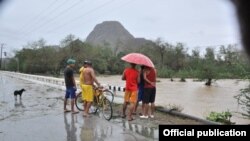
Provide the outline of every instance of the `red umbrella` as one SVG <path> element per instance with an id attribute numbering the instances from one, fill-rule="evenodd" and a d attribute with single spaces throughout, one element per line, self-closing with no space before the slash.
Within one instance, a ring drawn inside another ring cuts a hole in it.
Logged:
<path id="1" fill-rule="evenodd" d="M 121 58 L 123 60 L 127 62 L 136 64 L 143 65 L 150 67 L 153 67 L 154 69 L 154 65 L 153 63 L 150 59 L 150 58 L 145 55 L 144 55 L 140 53 L 130 53 L 126 55 Z"/>

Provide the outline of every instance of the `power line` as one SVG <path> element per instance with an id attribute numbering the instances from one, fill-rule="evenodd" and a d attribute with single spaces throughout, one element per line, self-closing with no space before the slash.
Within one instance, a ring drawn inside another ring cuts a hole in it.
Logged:
<path id="1" fill-rule="evenodd" d="M 57 10 L 64 5 L 66 4 L 64 3 L 66 3 L 70 0 L 65 0 L 64 2 L 59 5 L 55 8 L 50 10 L 47 15 L 51 15 L 55 10 Z M 32 32 L 35 28 L 36 30 L 37 25 L 36 27 L 37 23 L 39 26 L 40 24 L 39 25 L 40 21 L 41 18 L 38 20 L 34 23 L 32 23 L 36 26 L 33 28 L 32 28 L 26 32 L 26 34 Z"/>
<path id="2" fill-rule="evenodd" d="M 26 37 L 19 37 L 22 35 L 16 35 L 15 33 L 15 35 L 11 33 L 5 32 L 6 33 L 2 32 L 0 34 L 3 36 L 0 38 L 4 38 L 17 40 L 21 41 L 30 40 L 30 38 Z"/>
<path id="3" fill-rule="evenodd" d="M 84 16 L 89 14 L 93 12 L 96 12 L 97 10 L 102 8 L 114 1 L 115 0 L 111 0 L 109 1 L 104 3 L 94 8 L 79 16 L 74 18 L 63 24 L 58 26 L 54 29 L 51 30 L 54 30 L 60 28 L 61 28 L 66 25 L 70 22 L 70 23 L 75 22 L 75 21 L 80 19 Z M 56 21 L 54 20 L 62 15 L 59 15 L 65 13 L 74 7 L 82 1 L 79 1 L 75 3 L 68 8 L 65 9 L 55 16 L 55 19 L 52 21 L 50 22 Z M 128 3 L 132 1 L 133 0 L 129 0 L 131 1 L 128 1 L 117 7 L 115 8 L 121 7 Z M 66 3 L 66 2 L 65 0 L 62 4 L 57 7 L 58 8 L 62 6 L 62 5 Z M 49 13 L 53 12 L 56 9 L 51 9 Z M 36 28 L 32 28 L 36 30 L 37 28 L 38 30 L 38 27 L 34 27 Z M 20 40 L 20 41 L 24 39 L 19 38 L 18 40 Z M 12 36 L 12 38 L 15 37 L 13 38 L 17 39 L 16 37 Z M 44 26 L 44 24 L 40 25 L 43 26 Z M 32 30 L 28 31 L 28 32 L 32 32 L 30 31 Z M 54 1 L 55 2 L 58 0 Z M 41 15 L 43 14 L 38 14 Z M 107 13 L 106 11 L 105 13 Z M 26 34 L 25 36 L 27 36 Z"/>
<path id="4" fill-rule="evenodd" d="M 115 7 L 116 9 L 117 11 L 117 9 L 121 9 L 121 7 L 122 7 L 133 1 L 133 2 L 136 0 L 130 0 L 126 2 L 121 4 L 121 5 Z M 110 11 L 106 11 L 101 14 L 103 14 L 107 13 L 111 11 L 114 12 L 116 10 L 113 9 L 110 10 Z M 58 33 L 56 34 L 60 33 L 64 33 L 62 31 L 56 32 L 52 29 L 53 31 L 53 33 Z M 85 21 L 80 24 L 83 24 L 89 22 L 89 20 Z M 70 28 L 72 31 L 72 28 L 79 28 L 76 26 Z M 93 18 L 92 16 L 91 18 Z M 49 32 L 51 32 L 50 30 Z M 100 15 L 99 14 L 99 16 L 100 16 Z M 53 35 L 52 36 L 53 38 Z"/>
<path id="5" fill-rule="evenodd" d="M 81 0 L 79 1 L 78 1 L 72 5 L 70 7 L 63 10 L 55 16 L 45 21 L 38 26 L 32 30 L 32 32 L 35 31 L 37 31 L 46 25 L 50 24 L 48 23 L 53 23 L 53 21 L 54 21 L 61 16 L 67 12 L 71 9 L 78 5 L 79 5 L 80 2 L 84 2 Z M 26 33 L 28 34 L 31 32 Z"/>
<path id="6" fill-rule="evenodd" d="M 46 12 L 46 10 L 47 10 L 53 6 L 54 6 L 54 4 L 59 0 L 56 0 L 51 3 L 44 9 L 39 12 L 40 13 L 35 16 L 30 20 L 31 22 L 29 22 L 25 23 L 22 27 L 18 28 L 22 30 L 19 32 L 22 32 L 26 30 L 28 26 L 29 29 L 30 24 L 31 26 L 33 22 L 34 23 L 35 20 L 35 23 L 41 19 L 42 14 Z"/>
<path id="7" fill-rule="evenodd" d="M 75 22 L 80 19 L 84 16 L 91 13 L 96 11 L 98 9 L 102 9 L 100 8 L 104 7 L 114 1 L 115 0 L 111 0 L 97 7 L 92 9 L 81 15 L 72 19 L 67 22 L 65 22 L 65 23 L 60 25 L 53 29 L 47 32 L 53 32 L 53 31 L 61 28 L 70 23 Z"/>

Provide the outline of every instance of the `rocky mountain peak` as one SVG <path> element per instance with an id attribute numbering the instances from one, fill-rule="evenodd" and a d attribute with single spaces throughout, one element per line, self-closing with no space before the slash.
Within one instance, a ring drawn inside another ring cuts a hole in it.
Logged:
<path id="1" fill-rule="evenodd" d="M 105 21 L 101 23 L 96 25 L 93 30 L 88 36 L 86 39 L 86 42 L 89 43 L 96 45 L 102 45 L 106 43 L 107 43 L 112 47 L 116 46 L 116 44 L 122 42 L 122 43 L 127 41 L 130 40 L 134 39 L 133 35 L 130 34 L 122 25 L 122 24 L 117 21 Z"/>

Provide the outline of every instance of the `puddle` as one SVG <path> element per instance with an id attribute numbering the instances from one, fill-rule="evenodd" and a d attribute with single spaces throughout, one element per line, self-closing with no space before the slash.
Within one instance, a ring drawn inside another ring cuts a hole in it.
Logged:
<path id="1" fill-rule="evenodd" d="M 158 126 L 154 127 L 152 127 L 152 123 L 148 122 L 148 124 L 149 124 L 151 125 L 147 125 L 147 123 L 143 122 L 146 124 L 142 125 L 138 124 L 140 122 L 136 122 L 140 120 L 141 119 L 135 119 L 135 121 L 130 122 L 125 119 L 123 119 L 120 117 L 112 117 L 111 123 L 112 122 L 118 124 L 123 127 L 123 128 L 131 131 L 148 138 L 158 140 L 159 136 L 158 135 Z"/>

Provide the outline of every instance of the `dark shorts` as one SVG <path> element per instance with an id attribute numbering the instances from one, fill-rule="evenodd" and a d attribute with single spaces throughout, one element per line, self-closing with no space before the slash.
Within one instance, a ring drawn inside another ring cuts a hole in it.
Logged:
<path id="1" fill-rule="evenodd" d="M 143 100 L 143 98 L 144 88 L 139 86 L 138 94 L 138 98 L 137 101 L 139 102 Z"/>
<path id="2" fill-rule="evenodd" d="M 143 101 L 142 99 L 143 103 L 147 104 L 150 103 L 154 103 L 155 102 L 156 88 L 144 88 L 144 90 Z"/>
<path id="3" fill-rule="evenodd" d="M 65 98 L 69 98 L 74 99 L 76 96 L 76 92 L 75 94 L 76 90 L 74 87 L 69 87 L 71 88 L 66 88 L 66 91 Z"/>

